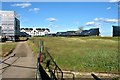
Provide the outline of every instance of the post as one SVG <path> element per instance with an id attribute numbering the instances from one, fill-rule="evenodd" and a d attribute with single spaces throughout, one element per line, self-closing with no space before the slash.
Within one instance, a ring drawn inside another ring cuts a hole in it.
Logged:
<path id="1" fill-rule="evenodd" d="M 42 40 L 40 40 L 40 62 L 43 62 L 43 56 L 44 44 Z"/>

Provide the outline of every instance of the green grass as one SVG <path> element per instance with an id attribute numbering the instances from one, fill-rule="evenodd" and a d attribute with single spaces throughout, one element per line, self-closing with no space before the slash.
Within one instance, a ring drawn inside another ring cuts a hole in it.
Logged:
<path id="1" fill-rule="evenodd" d="M 29 43 L 36 54 L 39 52 L 39 47 L 38 49 L 40 39 L 44 40 L 44 46 L 47 47 L 48 50 L 56 62 L 60 67 L 63 70 L 81 71 L 86 72 L 111 72 L 116 73 L 118 70 L 118 38 L 108 37 L 71 37 L 73 38 L 67 37 L 38 37 L 34 38 L 34 45 L 33 43 L 33 39 L 29 40 L 28 43 Z"/>
<path id="2" fill-rule="evenodd" d="M 7 53 L 8 55 L 8 52 L 14 48 L 16 48 L 14 47 L 18 44 L 15 42 L 7 42 L 5 43 L 0 43 L 0 48 L 1 52 L 0 53 L 0 57 L 4 57 Z"/>

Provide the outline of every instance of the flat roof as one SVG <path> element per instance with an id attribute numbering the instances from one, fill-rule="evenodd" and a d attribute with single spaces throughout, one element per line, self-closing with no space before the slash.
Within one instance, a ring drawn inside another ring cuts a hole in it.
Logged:
<path id="1" fill-rule="evenodd" d="M 6 11 L 0 10 L 0 12 L 16 12 L 14 11 Z"/>

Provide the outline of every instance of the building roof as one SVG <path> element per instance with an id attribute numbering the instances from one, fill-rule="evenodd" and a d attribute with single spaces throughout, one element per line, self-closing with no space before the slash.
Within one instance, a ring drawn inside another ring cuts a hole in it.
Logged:
<path id="1" fill-rule="evenodd" d="M 11 15 L 17 18 L 19 18 L 18 14 L 14 11 L 0 11 L 0 16 L 9 15 Z"/>
<path id="2" fill-rule="evenodd" d="M 68 31 L 66 32 L 74 33 L 77 31 Z"/>
<path id="3" fill-rule="evenodd" d="M 51 31 L 47 28 L 21 28 L 20 30 L 30 31 L 34 30 L 39 31 L 45 31 L 46 30 L 50 32 Z"/>

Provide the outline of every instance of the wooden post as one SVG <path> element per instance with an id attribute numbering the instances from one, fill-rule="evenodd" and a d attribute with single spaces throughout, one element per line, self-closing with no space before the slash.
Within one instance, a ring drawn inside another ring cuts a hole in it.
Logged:
<path id="1" fill-rule="evenodd" d="M 40 40 L 40 61 L 42 64 L 43 60 L 43 53 L 44 45 L 42 40 Z"/>

